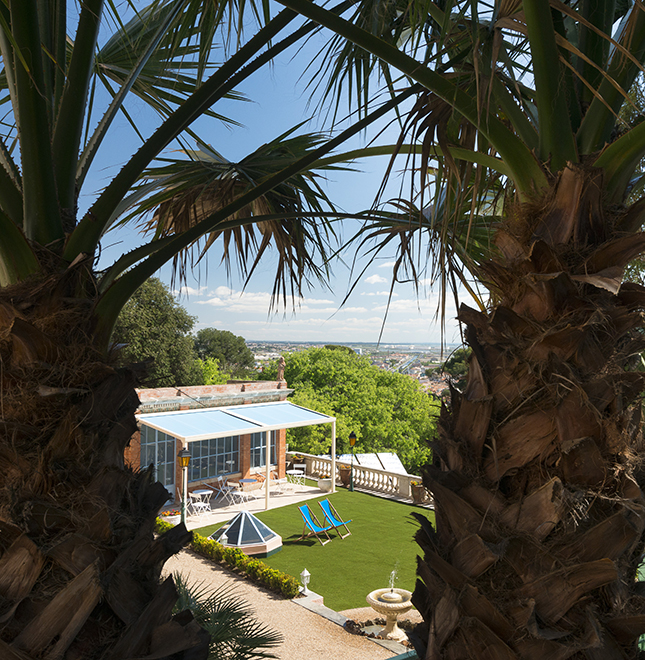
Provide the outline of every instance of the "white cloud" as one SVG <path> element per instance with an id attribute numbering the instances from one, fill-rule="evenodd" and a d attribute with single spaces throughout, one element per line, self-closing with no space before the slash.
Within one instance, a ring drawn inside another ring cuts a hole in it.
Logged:
<path id="1" fill-rule="evenodd" d="M 366 296 L 389 296 L 390 292 L 386 290 L 382 291 L 374 292 L 361 292 L 360 296 L 361 295 Z M 392 296 L 393 297 L 399 296 L 399 294 L 393 291 Z"/>
<path id="2" fill-rule="evenodd" d="M 365 282 L 369 284 L 378 284 L 385 283 L 389 280 L 379 275 L 374 275 L 370 276 L 365 279 Z"/>
<path id="3" fill-rule="evenodd" d="M 210 295 L 209 299 L 195 301 L 195 304 L 211 306 L 224 309 L 228 312 L 239 313 L 256 313 L 267 314 L 271 308 L 271 294 L 267 292 L 248 292 L 236 291 L 224 286 L 218 286 Z M 318 314 L 332 314 L 338 310 L 334 305 L 334 301 L 322 298 L 299 298 L 295 300 L 295 313 L 303 313 L 310 312 Z M 282 311 L 282 301 L 278 300 L 274 310 Z M 292 308 L 291 301 L 287 300 L 287 313 L 291 312 Z"/>
<path id="4" fill-rule="evenodd" d="M 226 286 L 217 286 L 213 293 L 217 296 L 222 296 L 220 297 L 228 296 L 232 296 L 236 294 L 236 291 Z M 240 295 L 243 293 L 239 291 Z"/>
<path id="5" fill-rule="evenodd" d="M 378 268 L 393 268 L 396 262 L 384 262 L 384 263 L 379 265 Z"/>
<path id="6" fill-rule="evenodd" d="M 186 285 L 172 291 L 172 293 L 175 297 L 180 296 L 194 296 L 194 297 L 206 294 L 208 288 L 205 286 L 201 286 L 197 288 L 191 287 Z"/>
<path id="7" fill-rule="evenodd" d="M 389 309 L 390 312 L 400 311 L 398 312 L 407 311 L 416 311 L 420 309 L 421 305 L 419 301 L 415 299 L 403 299 L 399 300 L 392 300 L 389 305 L 385 304 L 374 306 L 373 311 L 379 312 L 383 312 Z"/>
<path id="8" fill-rule="evenodd" d="M 290 341 L 306 341 L 326 343 L 361 342 L 377 342 L 383 326 L 383 316 L 377 314 L 369 316 L 355 316 L 341 319 L 336 316 L 328 319 L 298 316 L 285 320 L 281 318 L 270 321 L 239 320 L 229 325 L 228 329 L 251 340 L 256 339 Z M 399 320 L 390 315 L 386 321 L 381 340 L 381 344 L 396 343 L 439 342 L 441 337 L 439 327 L 434 321 L 419 314 L 415 314 Z M 459 342 L 459 336 L 453 323 L 448 318 L 445 339 L 448 343 Z"/>
<path id="9" fill-rule="evenodd" d="M 363 307 L 345 307 L 341 308 L 340 312 L 351 313 L 363 313 L 368 311 L 367 308 Z"/>

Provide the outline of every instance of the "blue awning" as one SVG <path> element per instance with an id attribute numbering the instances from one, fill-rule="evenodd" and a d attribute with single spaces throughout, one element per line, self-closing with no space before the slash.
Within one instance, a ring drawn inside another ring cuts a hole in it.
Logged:
<path id="1" fill-rule="evenodd" d="M 158 413 L 143 414 L 136 416 L 139 422 L 186 442 L 282 429 L 334 422 L 335 418 L 285 401 L 262 404 L 232 406 L 220 408 L 208 408 Z"/>

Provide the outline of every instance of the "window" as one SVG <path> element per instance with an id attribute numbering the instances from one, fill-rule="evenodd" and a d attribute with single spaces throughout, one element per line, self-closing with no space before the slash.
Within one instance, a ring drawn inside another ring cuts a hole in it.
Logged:
<path id="1" fill-rule="evenodd" d="M 262 432 L 260 433 L 255 433 L 251 435 L 251 447 L 250 468 L 265 467 L 266 465 L 266 432 Z M 270 431 L 270 462 L 273 466 L 277 464 L 276 457 L 276 445 L 277 431 Z"/>
<path id="2" fill-rule="evenodd" d="M 140 430 L 141 434 L 140 451 L 140 467 L 145 468 L 152 464 L 154 467 L 156 480 L 170 490 L 174 489 L 175 465 L 175 438 L 155 429 L 142 424 Z"/>
<path id="3" fill-rule="evenodd" d="M 188 481 L 193 481 L 216 477 L 220 475 L 235 473 L 239 471 L 239 435 L 221 438 L 213 438 L 189 443 L 188 448 L 191 454 L 191 458 L 188 470 Z"/>

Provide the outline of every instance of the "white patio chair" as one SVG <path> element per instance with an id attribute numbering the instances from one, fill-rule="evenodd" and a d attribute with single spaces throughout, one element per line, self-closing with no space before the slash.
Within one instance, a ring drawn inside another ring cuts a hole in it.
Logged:
<path id="1" fill-rule="evenodd" d="M 265 483 L 266 479 L 262 476 L 262 478 L 258 479 L 258 475 L 254 475 L 256 481 L 252 483 L 240 483 L 241 490 L 246 494 L 247 501 L 251 499 L 255 499 L 261 496 L 264 491 Z"/>
<path id="2" fill-rule="evenodd" d="M 274 492 L 278 494 L 283 494 L 285 490 L 288 486 L 289 482 L 287 477 L 280 478 L 279 479 L 275 473 L 271 473 L 269 484 L 269 488 L 270 492 Z"/>
<path id="3" fill-rule="evenodd" d="M 306 464 L 294 464 L 293 468 L 287 471 L 288 478 L 290 483 L 294 488 L 297 486 L 305 486 L 305 474 Z"/>
<path id="4" fill-rule="evenodd" d="M 236 489 L 236 488 L 228 484 L 228 481 L 227 477 L 221 475 L 217 477 L 218 484 L 217 488 L 214 489 L 217 494 L 214 501 L 216 501 L 221 497 L 229 504 L 234 504 L 234 500 L 232 494 Z"/>
<path id="5" fill-rule="evenodd" d="M 243 487 L 237 486 L 239 487 L 231 487 L 232 489 L 229 494 L 232 504 L 238 504 L 236 503 L 244 504 L 248 502 L 250 498 L 249 493 L 242 488 Z"/>
<path id="6" fill-rule="evenodd" d="M 188 507 L 189 513 L 191 510 L 194 515 L 200 515 L 211 511 L 210 503 L 202 500 L 201 496 L 193 493 L 189 493 L 189 498 Z"/>

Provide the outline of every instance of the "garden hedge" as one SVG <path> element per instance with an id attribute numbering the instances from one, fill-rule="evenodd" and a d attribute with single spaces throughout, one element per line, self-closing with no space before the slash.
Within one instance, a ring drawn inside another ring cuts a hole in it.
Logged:
<path id="1" fill-rule="evenodd" d="M 211 560 L 219 563 L 223 562 L 271 590 L 282 595 L 286 598 L 293 598 L 299 594 L 299 582 L 292 576 L 270 567 L 260 560 L 248 556 L 238 548 L 226 548 L 217 542 L 193 532 L 190 548 L 199 554 Z M 157 518 L 155 530 L 161 534 L 173 528 L 172 524 Z"/>

